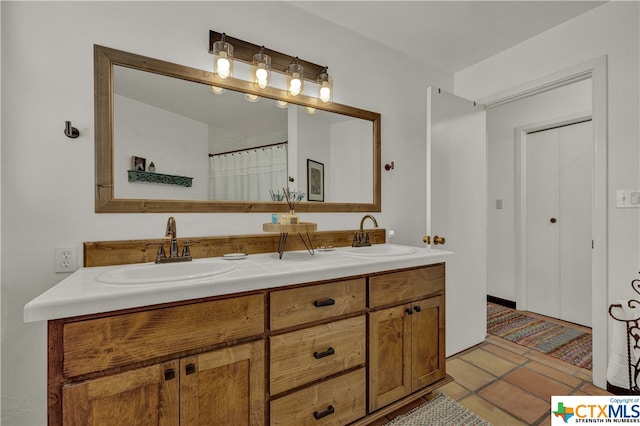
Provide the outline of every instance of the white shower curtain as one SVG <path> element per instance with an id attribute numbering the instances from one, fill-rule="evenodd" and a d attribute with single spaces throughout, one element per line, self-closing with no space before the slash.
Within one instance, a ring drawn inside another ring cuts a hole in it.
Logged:
<path id="1" fill-rule="evenodd" d="M 256 201 L 271 201 L 270 190 L 276 192 L 287 186 L 287 154 L 286 143 L 273 146 L 253 149 L 226 154 L 221 154 L 210 157 L 210 176 L 209 195 L 211 200 Z"/>

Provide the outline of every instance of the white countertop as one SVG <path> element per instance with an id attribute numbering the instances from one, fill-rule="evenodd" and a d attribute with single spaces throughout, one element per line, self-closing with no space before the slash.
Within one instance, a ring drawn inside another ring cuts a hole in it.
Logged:
<path id="1" fill-rule="evenodd" d="M 33 322 L 98 313 L 158 304 L 276 287 L 373 273 L 402 268 L 407 268 L 444 262 L 453 252 L 424 248 L 412 247 L 413 253 L 403 255 L 366 257 L 346 255 L 341 247 L 330 251 L 317 251 L 312 256 L 306 251 L 285 251 L 281 260 L 276 253 L 255 254 L 236 259 L 212 258 L 195 260 L 191 263 L 206 262 L 227 266 L 231 261 L 235 267 L 228 272 L 203 278 L 147 284 L 104 284 L 95 279 L 102 274 L 115 270 L 120 270 L 154 264 L 139 264 L 81 268 L 53 287 L 26 304 L 24 308 L 24 322 Z M 384 245 L 398 248 L 407 247 L 389 244 Z"/>

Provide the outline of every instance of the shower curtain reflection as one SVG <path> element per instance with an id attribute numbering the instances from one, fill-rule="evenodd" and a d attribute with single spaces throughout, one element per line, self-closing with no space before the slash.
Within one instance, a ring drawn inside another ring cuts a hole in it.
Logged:
<path id="1" fill-rule="evenodd" d="M 227 153 L 210 155 L 210 175 L 209 198 L 217 200 L 242 201 L 271 201 L 270 190 L 277 191 L 287 186 L 287 142 L 279 144 Z"/>

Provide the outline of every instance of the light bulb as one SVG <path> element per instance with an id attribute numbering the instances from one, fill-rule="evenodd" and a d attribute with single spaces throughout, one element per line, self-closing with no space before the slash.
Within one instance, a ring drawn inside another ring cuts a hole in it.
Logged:
<path id="1" fill-rule="evenodd" d="M 287 108 L 288 106 L 288 102 L 279 100 L 277 100 L 276 103 L 279 108 Z"/>
<path id="2" fill-rule="evenodd" d="M 210 91 L 215 94 L 219 94 L 223 93 L 224 89 L 216 86 L 210 86 Z"/>
<path id="3" fill-rule="evenodd" d="M 299 77 L 299 75 L 295 74 L 294 74 L 290 82 L 290 86 L 289 91 L 290 92 L 292 96 L 296 96 L 300 94 L 301 90 L 301 87 L 302 83 Z"/>
<path id="4" fill-rule="evenodd" d="M 258 102 L 259 98 L 257 95 L 255 95 L 247 93 L 246 95 L 245 93 L 245 99 L 248 101 L 253 103 Z"/>
<path id="5" fill-rule="evenodd" d="M 268 75 L 266 69 L 262 68 L 258 68 L 256 71 L 256 77 L 259 81 L 262 80 L 266 80 Z"/>
<path id="6" fill-rule="evenodd" d="M 307 114 L 312 115 L 316 113 L 317 111 L 317 109 L 312 107 L 305 107 Z"/>
<path id="7" fill-rule="evenodd" d="M 225 57 L 220 57 L 217 61 L 217 72 L 220 77 L 221 78 L 225 79 L 229 77 L 231 73 L 230 74 L 230 69 L 231 65 L 229 60 Z"/>
<path id="8" fill-rule="evenodd" d="M 260 89 L 265 89 L 268 85 L 268 73 L 266 69 L 264 68 L 257 68 L 255 73 L 256 77 L 256 83 Z"/>
<path id="9" fill-rule="evenodd" d="M 324 103 L 328 103 L 331 99 L 331 90 L 328 86 L 324 86 L 320 88 L 320 100 Z"/>

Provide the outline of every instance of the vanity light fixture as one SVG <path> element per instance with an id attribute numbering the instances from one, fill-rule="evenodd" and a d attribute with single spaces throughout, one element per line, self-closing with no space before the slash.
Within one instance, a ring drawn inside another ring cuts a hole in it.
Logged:
<path id="1" fill-rule="evenodd" d="M 297 96 L 303 93 L 304 89 L 304 67 L 298 63 L 298 57 L 296 57 L 288 66 L 286 70 L 287 76 L 286 80 L 287 82 L 287 90 L 290 96 Z"/>
<path id="2" fill-rule="evenodd" d="M 285 90 L 290 97 L 304 96 L 305 73 L 308 80 L 315 88 L 316 83 L 322 91 L 318 98 L 317 94 L 312 95 L 320 102 L 325 103 L 331 102 L 333 94 L 332 80 L 327 71 L 327 66 L 317 64 L 230 36 L 223 33 L 209 30 L 209 53 L 214 54 L 214 74 L 219 78 L 229 78 L 232 74 L 232 66 L 238 61 L 249 66 L 250 70 L 249 80 L 254 90 L 270 90 L 274 91 Z M 274 70 L 285 77 L 285 87 L 281 85 L 280 80 L 276 85 L 271 79 Z M 219 58 L 227 61 L 219 62 Z M 229 68 L 223 68 L 228 64 Z"/>
<path id="3" fill-rule="evenodd" d="M 317 82 L 319 87 L 319 98 L 321 102 L 325 103 L 329 103 L 332 99 L 333 89 L 333 85 L 332 78 L 327 71 L 328 67 L 325 67 L 323 71 L 319 74 L 317 78 Z"/>
<path id="4" fill-rule="evenodd" d="M 264 46 L 261 46 L 260 52 L 253 56 L 252 71 L 252 78 L 254 83 L 259 89 L 264 90 L 268 88 L 270 84 L 271 76 L 271 57 L 264 53 Z"/>
<path id="5" fill-rule="evenodd" d="M 213 43 L 214 67 L 214 73 L 223 79 L 230 78 L 233 73 L 233 46 L 225 41 L 225 33 L 222 33 L 221 40 Z"/>

